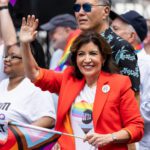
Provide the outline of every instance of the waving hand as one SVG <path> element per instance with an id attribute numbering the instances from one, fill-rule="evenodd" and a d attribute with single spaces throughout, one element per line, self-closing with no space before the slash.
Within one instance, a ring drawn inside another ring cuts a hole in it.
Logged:
<path id="1" fill-rule="evenodd" d="M 39 22 L 38 19 L 36 19 L 34 15 L 30 16 L 29 14 L 26 20 L 25 18 L 22 19 L 22 23 L 20 33 L 20 40 L 22 43 L 26 43 L 34 41 L 34 38 L 35 40 L 37 34 L 37 30 L 36 30 L 38 26 Z"/>

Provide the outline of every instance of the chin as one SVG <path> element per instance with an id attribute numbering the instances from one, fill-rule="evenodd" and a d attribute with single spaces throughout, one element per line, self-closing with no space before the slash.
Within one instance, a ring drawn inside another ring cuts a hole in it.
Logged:
<path id="1" fill-rule="evenodd" d="M 8 69 L 4 68 L 3 72 L 8 75 L 9 74 L 11 73 L 11 70 L 7 68 Z"/>
<path id="2" fill-rule="evenodd" d="M 94 74 L 90 72 L 87 72 L 82 74 L 86 77 L 92 77 L 96 74 Z"/>
<path id="3" fill-rule="evenodd" d="M 10 72 L 6 70 L 2 71 L 6 74 L 8 74 Z"/>
<path id="4" fill-rule="evenodd" d="M 84 25 L 79 25 L 79 27 L 82 31 L 86 31 L 90 29 L 88 26 Z"/>

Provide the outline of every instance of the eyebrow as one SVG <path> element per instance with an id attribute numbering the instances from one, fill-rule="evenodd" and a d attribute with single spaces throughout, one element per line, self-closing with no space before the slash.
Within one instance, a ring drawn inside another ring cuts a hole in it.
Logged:
<path id="1" fill-rule="evenodd" d="M 90 51 L 100 52 L 99 51 L 98 49 L 92 49 Z M 85 51 L 81 49 L 82 50 L 78 50 L 77 52 L 81 51 Z"/>
<path id="2" fill-rule="evenodd" d="M 21 55 L 13 52 L 11 53 L 7 53 L 7 55 L 18 55 L 16 56 Z"/>

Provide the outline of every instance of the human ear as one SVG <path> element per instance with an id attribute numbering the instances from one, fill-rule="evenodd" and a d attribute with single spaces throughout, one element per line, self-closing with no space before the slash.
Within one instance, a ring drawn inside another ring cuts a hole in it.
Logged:
<path id="1" fill-rule="evenodd" d="M 103 18 L 104 20 L 108 18 L 110 13 L 110 7 L 108 6 L 104 6 L 105 8 L 104 9 L 104 13 Z"/>
<path id="2" fill-rule="evenodd" d="M 106 15 L 109 16 L 110 12 L 110 7 L 109 6 L 105 6 L 105 9 L 104 10 Z"/>
<path id="3" fill-rule="evenodd" d="M 137 34 L 135 32 L 131 32 L 129 39 L 128 38 L 129 43 L 131 43 L 132 44 L 136 39 Z"/>

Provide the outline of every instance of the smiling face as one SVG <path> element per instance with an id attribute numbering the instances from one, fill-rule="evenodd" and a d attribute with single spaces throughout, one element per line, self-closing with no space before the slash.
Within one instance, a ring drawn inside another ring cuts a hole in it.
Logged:
<path id="1" fill-rule="evenodd" d="M 81 6 L 80 12 L 79 10 L 79 12 L 75 12 L 76 19 L 78 24 L 79 28 L 84 31 L 89 30 L 93 30 L 97 32 L 101 32 L 103 28 L 105 20 L 106 20 L 109 14 L 109 9 L 111 9 L 107 6 L 92 6 L 91 12 L 85 12 Z M 82 5 L 86 3 L 94 5 L 101 5 L 99 4 L 103 5 L 103 3 L 98 0 L 76 0 L 75 4 L 80 4 L 82 6 Z"/>
<path id="2" fill-rule="evenodd" d="M 15 45 L 14 45 L 9 48 L 8 49 L 6 55 L 5 53 L 4 64 L 4 72 L 11 78 L 12 78 L 20 76 L 24 76 L 24 69 L 21 55 L 20 48 L 19 46 Z"/>
<path id="3" fill-rule="evenodd" d="M 101 54 L 99 49 L 98 46 L 93 43 L 94 42 L 88 42 L 90 43 L 86 43 L 81 46 L 77 52 L 77 56 L 76 59 L 77 65 L 80 71 L 86 79 L 87 80 L 93 80 L 91 79 L 97 80 L 100 72 L 101 70 L 102 65 L 104 61 Z"/>

